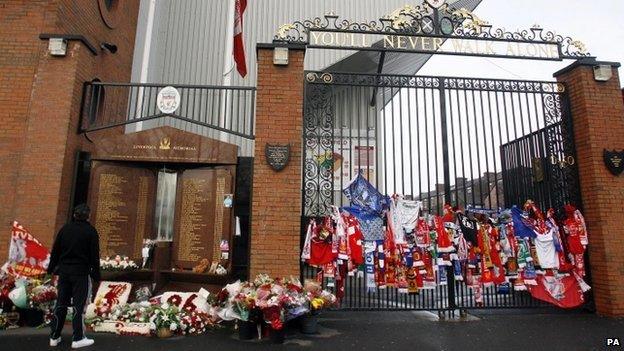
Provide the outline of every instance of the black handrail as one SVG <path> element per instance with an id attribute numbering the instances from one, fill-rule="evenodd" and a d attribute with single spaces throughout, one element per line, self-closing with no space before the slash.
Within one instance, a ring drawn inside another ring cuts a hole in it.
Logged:
<path id="1" fill-rule="evenodd" d="M 89 82 L 84 84 L 82 104 L 80 114 L 79 133 L 97 131 L 142 122 L 158 125 L 168 119 L 177 126 L 183 128 L 183 124 L 202 127 L 250 140 L 254 139 L 254 121 L 256 87 L 149 83 Z M 162 111 L 157 104 L 159 94 L 163 87 L 171 86 L 176 89 L 179 97 L 174 111 Z"/>

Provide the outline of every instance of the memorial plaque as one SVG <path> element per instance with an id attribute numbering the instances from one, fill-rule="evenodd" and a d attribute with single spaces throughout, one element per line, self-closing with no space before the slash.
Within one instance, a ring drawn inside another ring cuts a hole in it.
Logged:
<path id="1" fill-rule="evenodd" d="M 282 145 L 277 144 L 273 145 L 267 143 L 265 147 L 265 155 L 267 162 L 274 170 L 279 171 L 285 168 L 289 161 L 290 151 L 290 144 Z"/>
<path id="2" fill-rule="evenodd" d="M 170 162 L 175 163 L 232 164 L 237 164 L 238 146 L 166 126 L 133 133 L 109 136 L 105 135 L 96 138 L 93 159 L 116 161 Z"/>
<path id="3" fill-rule="evenodd" d="M 217 204 L 215 211 L 215 218 L 216 222 L 214 231 L 213 256 L 220 260 L 221 264 L 231 273 L 230 247 L 234 247 L 231 241 L 234 226 L 233 207 L 228 207 L 223 201 L 224 197 L 235 191 L 234 187 L 235 167 L 231 166 L 217 169 L 216 190 L 215 200 Z"/>
<path id="4" fill-rule="evenodd" d="M 210 261 L 212 260 L 213 233 L 215 222 L 214 217 L 215 205 L 215 169 L 194 169 L 184 171 L 178 181 L 175 229 L 173 245 L 173 257 L 176 267 L 190 269 L 198 263 L 201 259 L 206 258 Z"/>
<path id="5" fill-rule="evenodd" d="M 92 223 L 98 231 L 100 238 L 100 250 L 101 256 L 125 255 L 140 262 L 141 255 L 142 239 L 151 237 L 152 221 L 156 179 L 154 172 L 148 169 L 135 166 L 124 165 L 111 162 L 94 161 L 91 178 L 90 202 L 92 210 Z"/>
<path id="6" fill-rule="evenodd" d="M 224 196 L 233 192 L 233 184 L 234 166 L 224 168 L 208 168 L 187 170 L 182 173 L 178 182 L 175 229 L 173 244 L 173 254 L 174 266 L 184 269 L 190 269 L 197 265 L 204 258 L 210 262 L 219 261 L 224 264 L 222 252 L 221 241 L 225 239 L 229 242 L 231 237 L 232 223 L 232 209 L 224 206 L 223 201 Z"/>
<path id="7" fill-rule="evenodd" d="M 604 149 L 603 154 L 604 161 L 607 168 L 613 175 L 618 176 L 624 172 L 624 150 L 620 151 L 613 150 L 611 151 Z"/>

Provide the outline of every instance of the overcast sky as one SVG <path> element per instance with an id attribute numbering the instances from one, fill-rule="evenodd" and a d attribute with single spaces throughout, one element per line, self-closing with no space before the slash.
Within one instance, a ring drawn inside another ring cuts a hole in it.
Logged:
<path id="1" fill-rule="evenodd" d="M 545 30 L 552 30 L 559 34 L 580 40 L 585 43 L 589 52 L 599 60 L 608 61 L 624 62 L 624 0 L 614 0 L 590 1 L 584 0 L 483 0 L 474 12 L 483 20 L 487 21 L 495 28 L 501 27 L 511 31 L 526 29 L 537 23 Z M 467 76 L 472 77 L 547 80 L 553 79 L 552 73 L 570 64 L 570 60 L 559 62 L 463 57 L 436 55 L 418 73 L 422 75 Z M 624 81 L 620 83 L 624 86 Z"/>

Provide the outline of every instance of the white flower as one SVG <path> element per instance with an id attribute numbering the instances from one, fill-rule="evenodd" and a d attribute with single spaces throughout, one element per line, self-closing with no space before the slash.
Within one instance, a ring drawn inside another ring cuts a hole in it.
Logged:
<path id="1" fill-rule="evenodd" d="M 150 325 L 149 324 L 151 330 L 156 330 L 156 327 L 155 323 L 151 322 Z"/>
<path id="2" fill-rule="evenodd" d="M 173 331 L 177 330 L 177 325 L 176 323 L 172 323 L 170 326 L 170 330 Z"/>
<path id="3" fill-rule="evenodd" d="M 161 307 L 166 310 L 167 309 L 170 307 L 168 303 L 163 303 Z"/>

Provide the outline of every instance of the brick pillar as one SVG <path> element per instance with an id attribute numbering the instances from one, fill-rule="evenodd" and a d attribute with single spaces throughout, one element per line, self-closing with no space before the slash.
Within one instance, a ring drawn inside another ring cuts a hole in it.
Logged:
<path id="1" fill-rule="evenodd" d="M 299 274 L 301 204 L 302 122 L 304 51 L 301 47 L 289 47 L 289 63 L 286 67 L 273 65 L 273 45 L 258 45 L 257 56 L 258 63 L 256 111 L 256 130 L 252 201 L 250 257 L 250 280 L 258 273 L 266 273 L 274 277 L 294 275 L 298 278 Z M 290 161 L 283 170 L 276 172 L 266 163 L 265 148 L 266 144 L 290 144 Z"/>
<path id="2" fill-rule="evenodd" d="M 622 222 L 624 215 L 624 175 L 614 176 L 607 170 L 603 158 L 603 149 L 624 150 L 624 106 L 617 69 L 620 63 L 598 62 L 592 59 L 582 59 L 554 74 L 559 82 L 565 83 L 570 103 L 573 124 L 581 191 L 589 238 L 589 257 L 592 276 L 592 286 L 598 314 L 610 316 L 624 316 L 624 275 L 621 270 L 624 265 L 624 226 Z M 593 67 L 599 64 L 611 65 L 613 77 L 607 82 L 594 81 Z"/>

